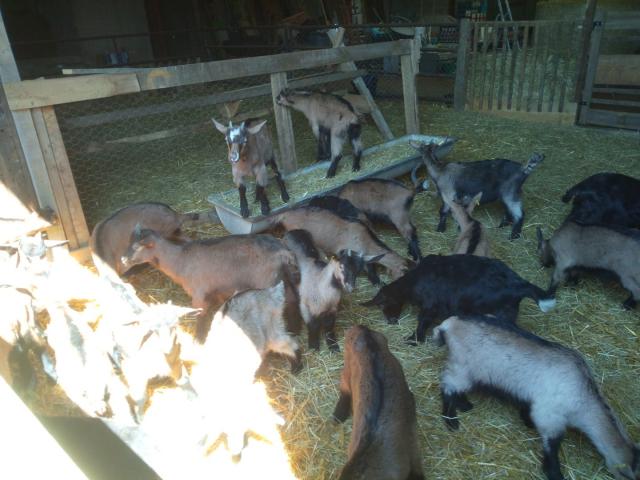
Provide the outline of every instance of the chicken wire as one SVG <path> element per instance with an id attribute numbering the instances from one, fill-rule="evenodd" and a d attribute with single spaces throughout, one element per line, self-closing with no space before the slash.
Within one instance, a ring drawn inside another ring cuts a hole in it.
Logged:
<path id="1" fill-rule="evenodd" d="M 224 138 L 212 125 L 211 118 L 225 120 L 221 104 L 212 104 L 206 97 L 217 93 L 268 84 L 270 80 L 267 75 L 150 91 L 55 106 L 71 168 L 89 228 L 119 208 L 139 201 L 161 201 L 182 212 L 205 211 L 211 208 L 206 199 L 210 194 L 234 188 Z M 400 73 L 388 67 L 399 60 L 381 59 L 357 63 L 358 68 L 368 70 L 364 80 L 371 85 L 371 89 L 394 134 L 398 136 L 405 133 L 403 104 Z M 314 163 L 316 155 L 316 143 L 308 123 L 302 114 L 291 110 L 298 164 L 299 168 Z M 279 164 L 278 143 L 271 94 L 242 100 L 237 115 L 260 115 L 268 120 Z M 363 116 L 363 140 L 365 147 L 385 141 L 371 119 Z M 312 87 L 319 90 L 342 93 L 356 93 L 350 79 Z M 334 71 L 336 67 L 290 72 L 289 79 Z M 350 154 L 350 146 L 345 144 L 345 154 Z"/>

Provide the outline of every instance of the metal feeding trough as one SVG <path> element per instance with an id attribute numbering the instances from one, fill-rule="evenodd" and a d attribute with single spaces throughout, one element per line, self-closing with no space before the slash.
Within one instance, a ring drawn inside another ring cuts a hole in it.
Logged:
<path id="1" fill-rule="evenodd" d="M 243 218 L 240 213 L 239 209 L 225 202 L 224 197 L 233 194 L 238 194 L 236 189 L 211 195 L 207 199 L 214 207 L 219 218 L 226 230 L 233 234 L 241 234 L 256 233 L 266 230 L 270 225 L 270 217 L 295 207 L 303 205 L 315 197 L 329 194 L 339 189 L 343 184 L 339 184 L 331 187 L 308 193 L 302 198 L 292 198 L 288 203 L 272 209 L 269 215 L 259 215 Z M 450 152 L 456 140 L 450 137 L 410 134 L 363 150 L 362 166 L 366 166 L 368 156 L 413 141 L 439 144 L 435 155 L 442 157 Z M 421 157 L 417 152 L 396 160 L 376 170 L 372 170 L 365 173 L 356 172 L 348 180 L 359 180 L 367 178 L 395 178 L 411 171 L 415 166 L 421 162 Z M 284 181 L 289 181 L 318 170 L 327 171 L 330 161 L 324 161 L 299 170 L 286 177 Z M 341 168 L 350 168 L 350 159 L 346 156 L 341 163 Z"/>

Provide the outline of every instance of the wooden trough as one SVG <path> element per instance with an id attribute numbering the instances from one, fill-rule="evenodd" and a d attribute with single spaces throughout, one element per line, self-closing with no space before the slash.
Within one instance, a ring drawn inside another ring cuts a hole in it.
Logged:
<path id="1" fill-rule="evenodd" d="M 233 234 L 257 233 L 266 230 L 271 224 L 271 217 L 285 211 L 308 203 L 312 198 L 332 193 L 342 186 L 342 182 L 329 187 L 314 191 L 310 191 L 291 199 L 289 203 L 272 209 L 271 213 L 265 216 L 261 215 L 246 218 L 242 217 L 238 208 L 229 204 L 225 199 L 237 194 L 236 189 L 210 195 L 207 200 L 214 205 L 217 214 L 225 229 Z M 386 151 L 401 145 L 408 145 L 410 141 L 415 141 L 431 143 L 435 142 L 440 145 L 437 150 L 437 154 L 441 157 L 449 153 L 453 146 L 455 140 L 448 137 L 417 134 L 410 134 L 395 139 L 363 150 L 362 164 L 364 172 L 356 172 L 348 180 L 361 180 L 367 178 L 394 178 L 409 172 L 422 161 L 418 153 L 396 159 L 391 163 L 377 169 L 366 171 L 367 157 L 377 153 Z M 297 171 L 286 177 L 285 181 L 289 182 L 314 175 L 318 171 L 325 172 L 329 166 L 330 161 L 324 161 Z M 350 159 L 346 157 L 341 161 L 341 169 L 349 168 Z"/>

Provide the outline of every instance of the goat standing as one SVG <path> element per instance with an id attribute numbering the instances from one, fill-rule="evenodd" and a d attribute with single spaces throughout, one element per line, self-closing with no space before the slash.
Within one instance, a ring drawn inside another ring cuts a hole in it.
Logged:
<path id="1" fill-rule="evenodd" d="M 282 201 L 286 203 L 289 199 L 285 184 L 276 164 L 272 142 L 265 120 L 250 119 L 234 126 L 231 121 L 227 127 L 212 118 L 215 126 L 225 137 L 228 148 L 228 159 L 232 166 L 233 180 L 239 192 L 241 216 L 246 218 L 250 214 L 246 197 L 246 177 L 252 176 L 256 178 L 256 201 L 260 201 L 262 214 L 266 215 L 271 211 L 265 189 L 268 183 L 267 164 L 273 169 L 280 190 Z"/>
<path id="2" fill-rule="evenodd" d="M 451 200 L 442 199 L 447 203 L 452 212 L 453 216 L 460 228 L 460 233 L 452 253 L 457 254 L 467 254 L 490 257 L 490 252 L 488 236 L 485 227 L 477 220 L 470 216 L 474 209 L 479 203 L 482 196 L 482 191 L 470 201 L 460 202 L 456 199 Z M 467 204 L 466 208 L 463 204 Z"/>

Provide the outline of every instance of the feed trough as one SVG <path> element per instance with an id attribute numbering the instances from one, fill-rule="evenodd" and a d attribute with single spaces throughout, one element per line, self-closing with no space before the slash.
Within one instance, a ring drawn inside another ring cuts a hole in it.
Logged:
<path id="1" fill-rule="evenodd" d="M 343 158 L 336 176 L 330 179 L 324 178 L 329 165 L 329 161 L 320 162 L 295 172 L 285 178 L 291 199 L 286 204 L 282 202 L 274 185 L 267 189 L 271 206 L 271 214 L 265 215 L 255 214 L 260 211 L 257 205 L 251 205 L 252 216 L 243 219 L 240 213 L 237 189 L 210 195 L 207 200 L 214 205 L 217 214 L 224 227 L 232 234 L 258 233 L 270 227 L 270 216 L 304 204 L 315 197 L 325 195 L 335 191 L 348 181 L 369 178 L 394 178 L 409 172 L 421 161 L 421 157 L 410 145 L 409 141 L 434 142 L 439 144 L 436 154 L 441 157 L 448 154 L 456 140 L 449 137 L 411 134 L 365 149 L 363 153 L 361 171 L 351 172 L 351 156 Z M 254 196 L 248 187 L 247 198 Z"/>

